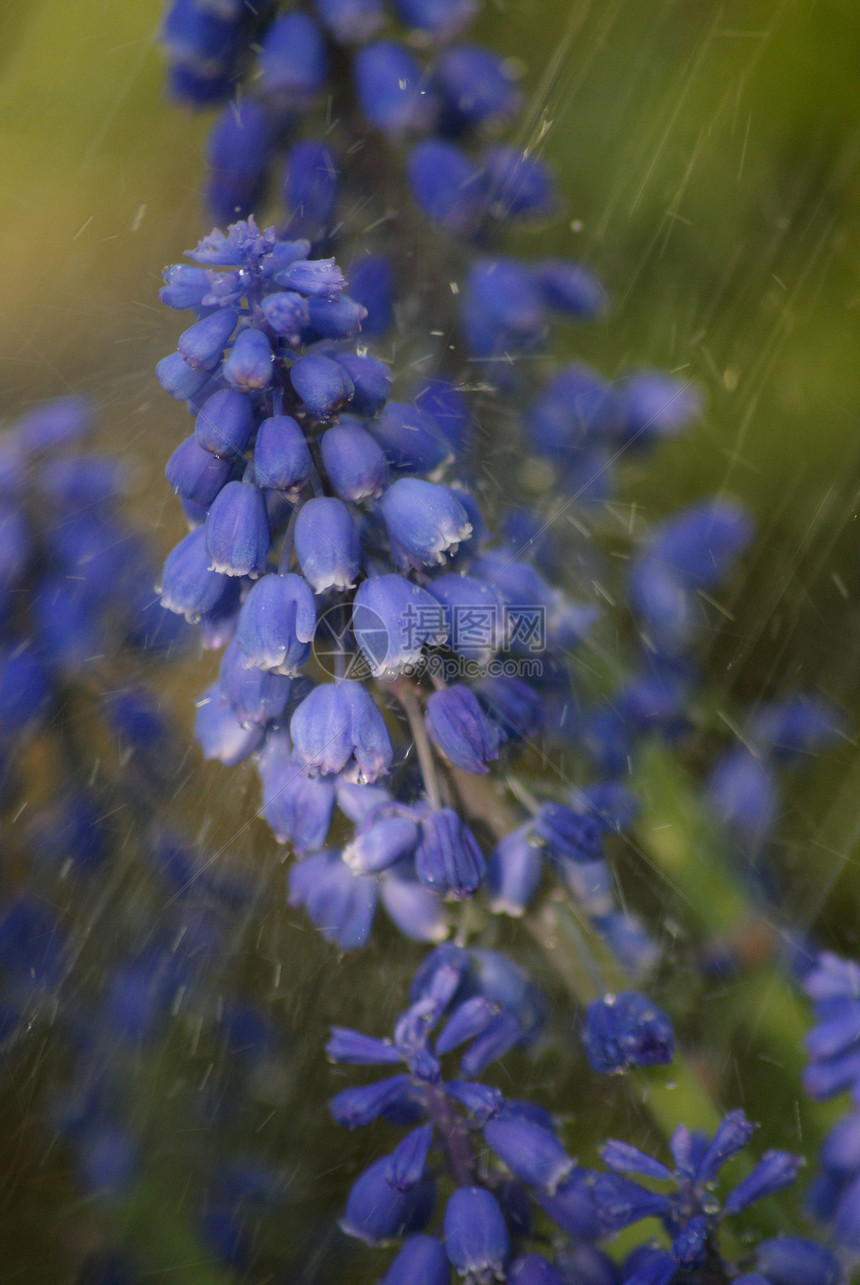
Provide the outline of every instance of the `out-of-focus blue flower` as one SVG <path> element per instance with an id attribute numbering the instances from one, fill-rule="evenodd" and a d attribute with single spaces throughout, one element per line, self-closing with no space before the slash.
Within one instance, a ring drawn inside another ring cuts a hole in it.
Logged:
<path id="1" fill-rule="evenodd" d="M 354 72 L 357 95 L 360 107 L 370 123 L 382 131 L 396 136 L 426 128 L 435 114 L 435 104 L 429 89 L 429 83 L 420 65 L 406 47 L 394 41 L 381 41 L 366 46 L 357 53 L 354 60 Z"/>
<path id="2" fill-rule="evenodd" d="M 634 1065 L 643 1066 L 666 1064 L 671 1061 L 674 1053 L 674 1035 L 670 1020 L 662 1010 L 645 996 L 637 992 L 628 991 L 594 1000 L 588 1005 L 583 1038 L 589 1061 L 595 1070 L 604 1074 L 627 1070 Z"/>
<path id="3" fill-rule="evenodd" d="M 327 56 L 323 34 L 315 20 L 300 10 L 280 14 L 269 27 L 261 44 L 259 59 L 263 87 L 268 94 L 290 108 L 305 109 L 316 94 L 321 90 L 327 75 Z"/>

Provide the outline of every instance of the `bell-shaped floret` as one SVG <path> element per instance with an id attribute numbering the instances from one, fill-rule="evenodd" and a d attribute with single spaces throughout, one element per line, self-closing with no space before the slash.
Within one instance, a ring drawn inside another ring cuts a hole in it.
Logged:
<path id="1" fill-rule="evenodd" d="M 451 457 L 450 443 L 433 417 L 416 406 L 404 403 L 389 401 L 379 418 L 371 422 L 370 429 L 392 466 L 402 472 L 431 473 Z"/>
<path id="2" fill-rule="evenodd" d="M 447 1202 L 444 1221 L 446 1254 L 459 1274 L 470 1279 L 489 1279 L 490 1275 L 503 1279 L 505 1265 L 510 1252 L 510 1238 L 503 1214 L 495 1197 L 483 1187 L 459 1187 Z"/>
<path id="3" fill-rule="evenodd" d="M 356 503 L 382 495 L 387 477 L 387 467 L 383 450 L 371 434 L 358 421 L 342 422 L 327 430 L 320 439 L 320 449 L 324 468 L 331 486 L 341 500 Z"/>
<path id="4" fill-rule="evenodd" d="M 407 171 L 413 197 L 428 218 L 459 235 L 467 235 L 475 226 L 480 218 L 483 194 L 480 182 L 480 174 L 462 150 L 453 143 L 440 139 L 427 139 L 414 146 L 409 153 Z"/>
<path id="5" fill-rule="evenodd" d="M 313 475 L 313 462 L 308 444 L 303 431 L 295 419 L 285 414 L 264 419 L 258 430 L 254 452 L 254 467 L 257 483 L 262 487 L 280 492 L 294 501 Z"/>
<path id="6" fill-rule="evenodd" d="M 185 439 L 172 454 L 165 469 L 167 479 L 176 494 L 207 508 L 230 479 L 232 472 L 232 461 L 212 454 L 201 447 L 193 435 Z"/>
<path id="7" fill-rule="evenodd" d="M 382 131 L 396 136 L 411 131 L 419 131 L 429 126 L 435 111 L 435 104 L 428 90 L 428 84 L 421 66 L 405 46 L 393 41 L 380 41 L 367 46 L 354 57 L 354 69 L 356 91 L 360 107 L 368 121 Z"/>
<path id="8" fill-rule="evenodd" d="M 457 45 L 444 50 L 439 59 L 434 74 L 434 84 L 442 101 L 442 119 L 445 132 L 457 134 L 468 128 L 484 123 L 502 120 L 514 111 L 519 101 L 519 95 L 504 59 L 494 52 L 478 45 Z"/>
<path id="9" fill-rule="evenodd" d="M 362 874 L 373 874 L 387 868 L 412 852 L 417 845 L 420 831 L 415 819 L 405 816 L 384 816 L 360 827 L 353 838 L 343 850 L 342 858 L 350 868 Z"/>
<path id="10" fill-rule="evenodd" d="M 455 766 L 472 773 L 487 773 L 489 761 L 498 758 L 502 740 L 498 727 L 485 713 L 472 690 L 461 683 L 433 692 L 427 701 L 425 723 L 428 734 L 435 745 Z"/>
<path id="11" fill-rule="evenodd" d="M 324 845 L 333 811 L 335 790 L 334 783 L 326 778 L 306 776 L 293 756 L 289 737 L 283 730 L 270 732 L 258 760 L 258 770 L 262 785 L 262 811 L 277 840 L 282 843 L 290 842 L 298 853 L 318 851 Z"/>
<path id="12" fill-rule="evenodd" d="M 540 885 L 543 864 L 541 851 L 530 838 L 530 826 L 525 825 L 503 837 L 490 857 L 488 865 L 488 886 L 491 910 L 495 913 L 504 913 L 517 917 L 521 916 L 536 894 Z"/>
<path id="13" fill-rule="evenodd" d="M 365 308 L 366 315 L 360 326 L 364 337 L 377 337 L 385 334 L 394 322 L 394 274 L 390 257 L 380 253 L 364 253 L 350 265 L 348 272 L 350 297 Z"/>
<path id="14" fill-rule="evenodd" d="M 257 726 L 244 727 L 237 719 L 223 697 L 218 683 L 208 687 L 197 704 L 194 731 L 195 738 L 203 751 L 204 758 L 218 760 L 226 766 L 231 767 L 243 761 L 259 747 L 265 736 L 264 728 Z"/>
<path id="15" fill-rule="evenodd" d="M 163 389 L 178 401 L 192 402 L 210 381 L 210 372 L 194 369 L 183 359 L 180 353 L 176 352 L 167 356 L 159 361 L 156 366 L 156 375 Z"/>
<path id="16" fill-rule="evenodd" d="M 307 858 L 292 866 L 289 872 L 289 905 L 294 906 L 304 905 L 311 920 L 326 940 L 337 944 L 341 950 L 355 949 L 365 944 L 370 934 L 378 900 L 377 880 L 372 877 L 356 876 L 342 861 L 337 852 L 321 852 Z"/>
<path id="17" fill-rule="evenodd" d="M 443 808 L 428 813 L 422 822 L 421 837 L 415 856 L 416 871 L 419 879 L 426 886 L 442 894 L 447 894 L 459 899 L 472 896 L 482 882 L 486 868 L 484 859 L 477 841 L 471 830 L 451 808 Z"/>
<path id="18" fill-rule="evenodd" d="M 380 506 L 390 537 L 394 554 L 403 567 L 418 567 L 443 563 L 446 555 L 452 553 L 472 532 L 472 525 L 463 506 L 450 489 L 418 479 L 404 478 L 395 482 L 383 495 Z"/>
<path id="19" fill-rule="evenodd" d="M 262 577 L 252 588 L 240 610 L 236 634 L 237 643 L 244 654 L 248 665 L 290 676 L 297 674 L 307 660 L 316 628 L 316 610 L 312 592 L 302 576 L 289 573 L 281 575 L 271 574 Z"/>
<path id="20" fill-rule="evenodd" d="M 291 684 L 289 678 L 259 669 L 247 667 L 245 655 L 233 638 L 226 648 L 222 660 L 219 679 L 221 691 L 239 723 L 244 727 L 266 726 L 283 714 L 289 697 Z"/>
<path id="21" fill-rule="evenodd" d="M 266 174 L 272 153 L 274 137 L 273 122 L 267 109 L 259 102 L 250 98 L 233 100 L 221 113 L 212 126 L 207 141 L 206 152 L 209 169 L 206 187 L 207 204 L 218 223 L 228 223 L 237 218 L 246 218 L 258 204 L 265 188 Z"/>
<path id="22" fill-rule="evenodd" d="M 554 172 L 546 162 L 533 154 L 508 145 L 499 145 L 488 149 L 483 158 L 483 182 L 490 211 L 496 219 L 538 219 L 550 217 L 558 208 Z"/>
<path id="23" fill-rule="evenodd" d="M 343 772 L 348 779 L 372 783 L 389 769 L 393 755 L 393 746 L 383 718 L 368 691 L 358 683 L 350 680 L 316 686 L 293 713 L 290 730 L 297 758 L 310 773 L 334 774 Z"/>
<path id="24" fill-rule="evenodd" d="M 307 501 L 299 511 L 294 536 L 296 555 L 303 574 L 316 594 L 332 588 L 345 589 L 353 585 L 360 571 L 361 548 L 359 534 L 349 509 L 341 500 L 331 497 L 317 497 Z"/>
<path id="25" fill-rule="evenodd" d="M 428 1180 L 406 1192 L 398 1192 L 387 1180 L 388 1157 L 382 1157 L 369 1167 L 352 1186 L 347 1201 L 345 1215 L 340 1224 L 343 1231 L 371 1245 L 423 1228 L 431 1213 L 435 1195 L 435 1185 Z"/>
<path id="26" fill-rule="evenodd" d="M 342 364 L 321 353 L 313 353 L 297 358 L 290 370 L 290 377 L 294 391 L 309 414 L 317 419 L 328 420 L 339 407 L 351 397 L 354 391 L 354 385 Z"/>
<path id="27" fill-rule="evenodd" d="M 259 57 L 263 89 L 289 107 L 304 110 L 323 86 L 328 71 L 324 36 L 317 22 L 310 16 L 300 11 L 291 11 L 277 17 L 269 27 L 263 39 Z"/>
<path id="28" fill-rule="evenodd" d="M 192 621 L 216 606 L 226 586 L 227 577 L 211 569 L 211 560 L 206 544 L 205 528 L 200 527 L 190 533 L 173 549 L 166 559 L 159 589 L 161 605 L 168 610 L 184 615 Z"/>
<path id="29" fill-rule="evenodd" d="M 234 390 L 219 390 L 207 399 L 196 418 L 194 436 L 199 446 L 215 455 L 230 458 L 242 454 L 247 446 L 254 428 L 254 414 L 252 400 L 244 394 Z"/>
<path id="30" fill-rule="evenodd" d="M 223 377 L 238 391 L 248 393 L 267 388 L 272 381 L 274 370 L 272 349 L 268 337 L 261 331 L 253 327 L 240 331 L 222 368 Z"/>
<path id="31" fill-rule="evenodd" d="M 297 142 L 288 150 L 283 188 L 283 199 L 289 218 L 287 229 L 290 235 L 304 237 L 313 242 L 322 239 L 331 227 L 338 190 L 338 170 L 335 155 L 327 145 L 313 140 Z"/>
<path id="32" fill-rule="evenodd" d="M 492 1149 L 515 1175 L 523 1181 L 554 1195 L 559 1185 L 572 1171 L 574 1162 L 567 1154 L 554 1133 L 540 1125 L 513 1112 L 504 1112 L 484 1125 L 484 1136 Z"/>
<path id="33" fill-rule="evenodd" d="M 333 354 L 336 361 L 342 368 L 352 383 L 353 389 L 349 399 L 350 409 L 361 415 L 374 415 L 386 402 L 391 386 L 392 380 L 389 368 L 384 362 L 368 355 L 351 352 Z"/>
<path id="34" fill-rule="evenodd" d="M 210 508 L 205 527 L 206 546 L 210 556 L 212 570 L 228 575 L 258 577 L 265 571 L 270 541 L 269 525 L 263 492 L 254 485 L 246 482 L 234 481 L 228 483 L 219 493 Z"/>
<path id="35" fill-rule="evenodd" d="M 380 1285 L 450 1285 L 450 1264 L 442 1243 L 434 1237 L 418 1234 L 410 1237 L 395 1258 Z"/>
<path id="36" fill-rule="evenodd" d="M 419 663 L 423 646 L 440 645 L 446 641 L 447 633 L 441 607 L 425 590 L 401 576 L 388 574 L 366 578 L 358 588 L 353 603 L 352 627 L 355 638 L 375 677 L 389 677 Z"/>
<path id="37" fill-rule="evenodd" d="M 600 316 L 606 311 L 608 302 L 605 290 L 593 274 L 580 264 L 569 259 L 549 259 L 538 262 L 534 267 L 535 278 L 547 306 L 563 314 L 579 319 L 593 319 Z"/>
<path id="38" fill-rule="evenodd" d="M 178 350 L 185 361 L 194 369 L 210 371 L 217 366 L 232 335 L 238 320 L 237 314 L 233 309 L 225 308 L 217 310 L 188 328 L 180 337 L 178 344 Z"/>

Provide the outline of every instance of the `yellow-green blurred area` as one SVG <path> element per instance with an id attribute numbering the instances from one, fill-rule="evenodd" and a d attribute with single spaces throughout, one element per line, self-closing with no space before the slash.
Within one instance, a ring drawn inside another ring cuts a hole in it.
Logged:
<path id="1" fill-rule="evenodd" d="M 743 499 L 756 514 L 762 536 L 732 597 L 712 666 L 717 686 L 747 700 L 803 686 L 825 692 L 860 716 L 855 658 L 860 637 L 855 509 L 858 490 L 860 207 L 860 9 L 852 0 L 706 3 L 701 0 L 620 0 L 562 4 L 514 0 L 486 5 L 474 33 L 521 63 L 528 106 L 515 135 L 556 163 L 569 207 L 558 223 L 513 240 L 524 253 L 560 252 L 582 257 L 608 283 L 614 306 L 605 324 L 559 331 L 559 356 L 579 356 L 608 375 L 650 364 L 676 371 L 703 389 L 706 411 L 693 432 L 641 463 L 621 464 L 621 502 L 648 518 L 720 488 Z M 179 322 L 157 303 L 160 271 L 209 228 L 198 201 L 208 112 L 194 114 L 165 100 L 157 38 L 159 2 L 31 0 L 0 9 L 0 178 L 4 247 L 0 410 L 9 419 L 31 402 L 75 388 L 92 394 L 101 410 L 102 437 L 136 465 L 134 507 L 165 549 L 181 530 L 178 513 L 160 479 L 164 460 L 184 431 L 185 413 L 163 395 L 151 373 L 156 360 L 172 348 Z M 849 940 L 855 910 L 853 745 L 829 758 L 790 804 L 801 902 L 809 879 L 817 892 L 843 867 L 834 895 Z"/>

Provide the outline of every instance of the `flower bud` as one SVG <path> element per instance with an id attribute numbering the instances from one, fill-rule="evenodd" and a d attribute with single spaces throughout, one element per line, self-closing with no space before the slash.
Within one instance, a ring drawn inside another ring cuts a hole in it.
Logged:
<path id="1" fill-rule="evenodd" d="M 248 445 L 254 426 L 254 415 L 252 402 L 245 394 L 232 390 L 218 390 L 206 401 L 196 419 L 194 435 L 199 446 L 215 455 L 228 458 L 242 454 Z"/>
<path id="2" fill-rule="evenodd" d="M 234 481 L 228 483 L 219 493 L 210 508 L 205 527 L 207 549 L 211 559 L 211 569 L 232 576 L 249 576 L 255 579 L 265 571 L 270 541 L 269 526 L 263 494 L 255 485 L 246 482 Z"/>
<path id="3" fill-rule="evenodd" d="M 323 86 L 327 75 L 327 58 L 323 34 L 313 18 L 299 11 L 292 11 L 276 17 L 269 27 L 263 39 L 259 57 L 263 88 L 267 94 L 273 95 L 290 107 L 304 110 Z"/>
<path id="4" fill-rule="evenodd" d="M 332 487 L 341 500 L 356 503 L 381 495 L 387 478 L 387 468 L 384 453 L 374 437 L 358 422 L 344 423 L 342 419 L 340 424 L 328 429 L 319 441 L 323 465 Z"/>
<path id="5" fill-rule="evenodd" d="M 327 420 L 346 401 L 352 396 L 354 385 L 342 364 L 319 352 L 299 357 L 293 364 L 290 370 L 291 383 L 304 408 L 316 419 Z"/>
<path id="6" fill-rule="evenodd" d="M 431 122 L 434 111 L 434 104 L 428 92 L 422 68 L 405 46 L 393 41 L 381 41 L 367 46 L 355 55 L 354 70 L 357 97 L 361 109 L 370 123 L 384 132 L 394 135 L 425 129 Z"/>
<path id="7" fill-rule="evenodd" d="M 258 484 L 262 487 L 280 492 L 293 502 L 313 475 L 313 462 L 305 435 L 296 420 L 289 416 L 280 415 L 265 419 L 259 427 L 254 450 L 254 470 Z"/>
<path id="8" fill-rule="evenodd" d="M 463 507 L 450 489 L 418 479 L 403 478 L 391 485 L 381 499 L 380 506 L 392 543 L 392 549 L 402 566 L 417 568 L 444 562 L 445 556 L 456 549 L 472 532 L 472 526 Z"/>
<path id="9" fill-rule="evenodd" d="M 350 779 L 371 783 L 389 770 L 393 754 L 393 746 L 383 718 L 368 691 L 358 683 L 350 680 L 316 686 L 293 713 L 290 730 L 297 758 L 310 773 L 334 774 L 343 772 Z"/>
<path id="10" fill-rule="evenodd" d="M 223 366 L 223 377 L 240 392 L 252 392 L 267 388 L 271 382 L 274 370 L 272 349 L 268 338 L 260 329 L 248 328 L 239 333 Z"/>
<path id="11" fill-rule="evenodd" d="M 477 841 L 469 828 L 451 808 L 443 808 L 429 813 L 422 822 L 421 837 L 416 853 L 416 872 L 422 884 L 444 895 L 449 894 L 459 899 L 471 896 L 481 884 L 487 867 Z"/>
<path id="12" fill-rule="evenodd" d="M 290 676 L 296 675 L 307 661 L 316 628 L 316 608 L 312 592 L 303 577 L 290 573 L 265 575 L 252 587 L 240 610 L 236 632 L 237 643 L 246 657 L 246 665 Z"/>
<path id="13" fill-rule="evenodd" d="M 489 761 L 498 758 L 502 738 L 496 725 L 484 712 L 475 694 L 465 685 L 457 684 L 446 689 L 435 691 L 427 701 L 425 725 L 430 738 L 439 750 L 456 766 L 467 772 L 482 774 L 487 772 Z"/>
<path id="14" fill-rule="evenodd" d="M 447 1202 L 444 1223 L 446 1252 L 450 1261 L 460 1275 L 473 1279 L 488 1279 L 491 1273 L 500 1279 L 504 1279 L 504 1267 L 510 1252 L 510 1239 L 503 1215 L 496 1199 L 489 1191 L 480 1187 L 459 1187 Z"/>
<path id="15" fill-rule="evenodd" d="M 296 555 L 303 574 L 316 593 L 322 593 L 331 588 L 344 589 L 353 585 L 360 571 L 361 547 L 357 528 L 349 510 L 343 502 L 333 497 L 317 497 L 307 501 L 299 511 L 294 534 Z"/>

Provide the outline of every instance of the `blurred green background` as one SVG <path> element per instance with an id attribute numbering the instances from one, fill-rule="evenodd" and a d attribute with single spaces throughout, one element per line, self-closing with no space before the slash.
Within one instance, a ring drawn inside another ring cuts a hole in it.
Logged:
<path id="1" fill-rule="evenodd" d="M 488 2 L 474 33 L 522 62 L 529 106 L 517 138 L 534 143 L 557 165 L 570 208 L 564 220 L 534 237 L 534 247 L 579 255 L 603 277 L 615 302 L 608 320 L 596 328 L 565 332 L 566 349 L 608 374 L 651 363 L 684 374 L 704 391 L 705 414 L 689 436 L 622 470 L 621 501 L 649 515 L 672 511 L 689 500 L 722 488 L 752 506 L 762 536 L 727 604 L 733 617 L 716 640 L 708 663 L 717 690 L 747 701 L 805 686 L 844 705 L 860 728 L 860 562 L 856 540 L 860 489 L 860 174 L 860 8 L 854 0 L 726 0 L 577 0 Z M 161 269 L 209 229 L 198 200 L 207 119 L 165 102 L 156 34 L 161 8 L 157 0 L 8 0 L 0 8 L 0 183 L 3 239 L 0 416 L 10 419 L 31 403 L 74 389 L 92 394 L 101 410 L 101 441 L 125 455 L 133 469 L 133 510 L 165 551 L 182 531 L 177 508 L 162 479 L 163 462 L 185 431 L 185 413 L 161 393 L 151 370 L 174 344 L 178 322 L 157 303 Z M 788 906 L 846 952 L 860 951 L 860 880 L 857 876 L 860 760 L 853 735 L 790 789 L 781 831 Z M 393 976 L 382 944 L 341 971 L 337 997 L 325 991 L 334 956 L 301 928 L 302 956 L 283 989 L 268 994 L 291 1005 L 290 1018 L 314 1049 L 352 981 L 374 969 L 391 1013 L 401 1005 L 400 976 L 413 960 L 408 951 Z M 238 831 L 257 795 L 224 790 L 223 768 L 201 768 L 187 797 L 211 837 Z M 280 916 L 257 951 L 265 962 L 296 949 Z M 245 858 L 272 852 L 265 828 L 258 822 L 235 843 Z M 166 687 L 180 719 L 191 719 L 187 685 L 182 671 Z M 363 988 L 352 1020 L 382 1029 Z M 316 1108 L 290 1118 L 313 1147 Z M 31 1200 L 32 1236 L 37 1240 L 45 1192 L 35 1186 Z M 270 864 L 266 876 L 280 901 L 282 871 Z M 562 1074 L 551 1058 L 540 1075 Z M 610 1093 L 606 1113 L 621 1109 Z"/>

